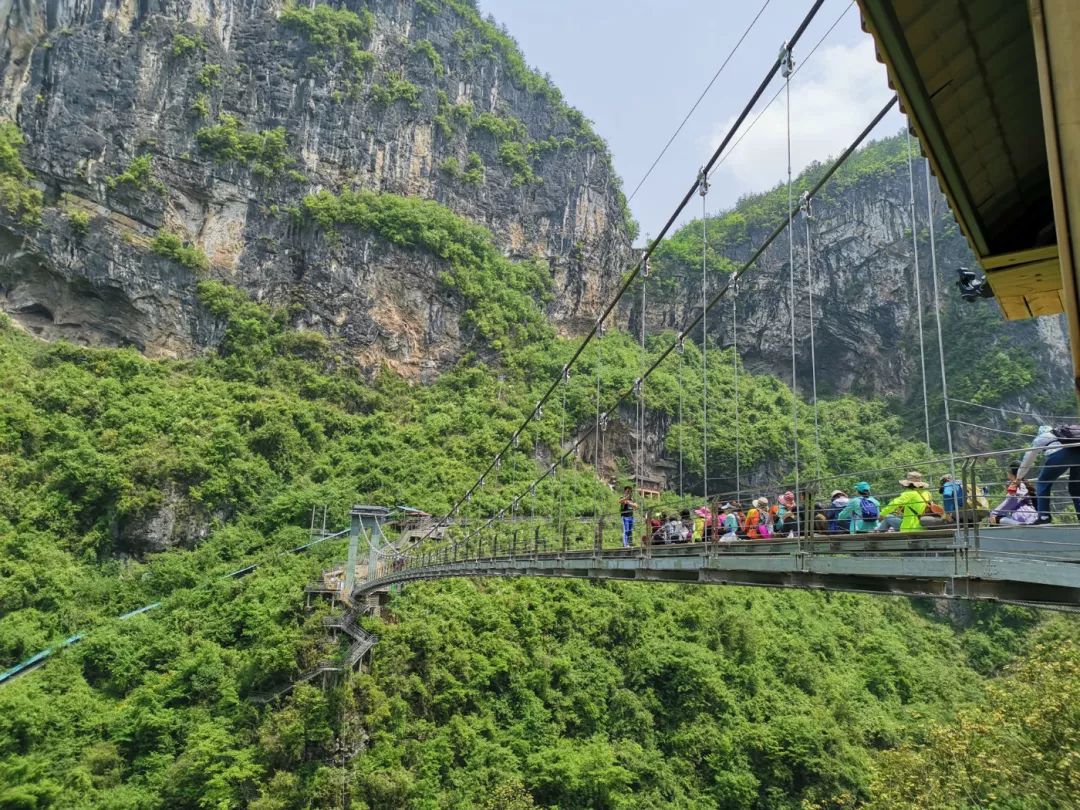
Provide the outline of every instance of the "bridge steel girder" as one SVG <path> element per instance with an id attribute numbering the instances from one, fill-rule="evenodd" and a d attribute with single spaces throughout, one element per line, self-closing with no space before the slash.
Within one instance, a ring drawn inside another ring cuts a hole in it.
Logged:
<path id="1" fill-rule="evenodd" d="M 913 597 L 978 599 L 1025 603 L 1055 609 L 1080 609 L 1080 564 L 968 555 L 963 549 L 945 549 L 901 555 L 832 555 L 748 553 L 742 554 L 704 552 L 645 557 L 634 551 L 607 550 L 598 557 L 593 553 L 548 553 L 492 558 L 407 569 L 357 586 L 356 595 L 384 588 L 390 584 L 450 577 L 516 577 L 527 576 L 572 579 L 725 585 L 826 590 Z"/>

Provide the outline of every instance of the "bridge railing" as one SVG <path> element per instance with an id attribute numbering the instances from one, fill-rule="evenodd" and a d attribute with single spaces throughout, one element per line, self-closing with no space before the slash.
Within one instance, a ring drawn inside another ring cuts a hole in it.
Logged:
<path id="1" fill-rule="evenodd" d="M 1018 462 L 1027 448 L 1015 448 L 953 458 L 941 457 L 816 478 L 805 482 L 801 489 L 803 517 L 797 537 L 720 543 L 719 553 L 740 553 L 751 549 L 755 554 L 824 553 L 921 553 L 917 540 L 951 536 L 950 547 L 978 554 L 988 541 L 995 554 L 1076 561 L 1080 529 L 1064 475 L 1048 502 L 1056 532 L 1020 531 L 1020 527 L 992 525 L 989 513 L 1005 501 L 1009 463 Z M 406 569 L 496 558 L 535 557 L 542 554 L 610 551 L 622 547 L 622 523 L 619 515 L 566 515 L 511 517 L 467 521 L 449 528 L 443 537 L 420 544 L 406 554 L 381 560 L 376 578 Z M 936 525 L 917 532 L 861 538 L 872 547 L 865 552 L 846 542 L 848 531 L 828 532 L 814 516 L 823 513 L 836 489 L 852 496 L 855 482 L 866 480 L 883 506 L 904 490 L 899 481 L 911 471 L 920 472 L 935 503 L 943 505 L 939 479 L 948 474 L 964 486 L 965 503 Z M 781 482 L 736 492 L 724 492 L 710 498 L 714 515 L 722 503 L 739 499 L 746 509 L 755 493 L 766 495 L 771 503 L 789 488 Z M 650 531 L 638 513 L 630 553 L 646 556 L 660 547 L 648 541 Z M 1040 457 L 1031 475 L 1036 475 L 1043 462 Z M 997 542 L 1007 536 L 1008 544 Z"/>

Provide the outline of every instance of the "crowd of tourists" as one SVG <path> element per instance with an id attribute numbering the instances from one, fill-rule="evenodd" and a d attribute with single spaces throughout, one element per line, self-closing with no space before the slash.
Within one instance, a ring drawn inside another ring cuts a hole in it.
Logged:
<path id="1" fill-rule="evenodd" d="M 668 513 L 644 509 L 634 501 L 634 488 L 627 486 L 620 501 L 623 547 L 634 545 L 635 515 L 643 515 L 642 543 L 663 544 L 711 541 L 723 542 L 793 537 L 806 534 L 823 535 L 906 532 L 946 527 L 965 521 L 986 520 L 995 525 L 1030 525 L 1050 523 L 1049 500 L 1054 482 L 1068 473 L 1068 492 L 1080 518 L 1080 425 L 1057 428 L 1042 426 L 1032 446 L 1021 461 L 1010 465 L 1004 500 L 991 510 L 982 493 L 969 498 L 961 483 L 948 474 L 940 477 L 937 488 L 938 501 L 921 472 L 912 471 L 899 481 L 901 492 L 883 504 L 866 481 L 856 482 L 850 491 L 835 489 L 826 501 L 798 503 L 792 490 L 778 495 L 772 500 L 764 495 L 745 503 L 728 500 Z M 1041 453 L 1045 456 L 1034 485 L 1027 479 Z"/>

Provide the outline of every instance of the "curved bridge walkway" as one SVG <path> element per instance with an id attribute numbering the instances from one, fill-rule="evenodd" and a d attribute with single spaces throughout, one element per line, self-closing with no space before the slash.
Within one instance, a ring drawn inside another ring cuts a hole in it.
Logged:
<path id="1" fill-rule="evenodd" d="M 842 535 L 716 543 L 681 544 L 638 548 L 547 549 L 541 540 L 520 549 L 515 541 L 501 550 L 498 536 L 479 544 L 471 554 L 452 546 L 414 553 L 380 562 L 373 578 L 355 584 L 353 598 L 363 597 L 398 583 L 450 577 L 527 576 L 580 579 L 805 588 L 892 595 L 994 600 L 1064 610 L 1080 610 L 1080 526 L 992 527 L 985 526 L 904 534 Z"/>

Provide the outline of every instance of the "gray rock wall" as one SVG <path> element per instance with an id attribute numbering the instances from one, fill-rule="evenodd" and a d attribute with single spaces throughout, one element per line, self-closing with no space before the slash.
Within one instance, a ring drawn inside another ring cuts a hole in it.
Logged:
<path id="1" fill-rule="evenodd" d="M 92 344 L 136 346 L 150 356 L 184 356 L 214 344 L 222 331 L 200 310 L 193 291 L 197 274 L 148 251 L 158 229 L 174 231 L 205 252 L 211 265 L 208 275 L 241 286 L 262 302 L 289 306 L 295 325 L 340 337 L 366 367 L 385 361 L 411 377 L 434 373 L 457 359 L 469 337 L 459 328 L 462 301 L 437 283 L 444 264 L 429 255 L 403 250 L 371 235 L 352 233 L 333 245 L 286 213 L 312 190 L 366 189 L 431 198 L 492 231 L 498 247 L 513 259 L 537 258 L 549 264 L 555 293 L 548 315 L 560 330 L 573 334 L 589 323 L 613 290 L 629 249 L 614 175 L 607 151 L 552 94 L 521 86 L 503 52 L 475 23 L 443 2 L 347 1 L 343 7 L 374 12 L 374 29 L 363 47 L 375 57 L 372 68 L 359 72 L 340 48 L 317 45 L 280 22 L 278 0 L 10 1 L 0 2 L 0 111 L 17 122 L 27 141 L 23 159 L 45 191 L 47 208 L 40 228 L 28 229 L 5 217 L 0 251 L 0 304 L 19 323 L 46 338 L 64 337 Z M 213 125 L 222 113 L 236 116 L 246 132 L 284 127 L 291 167 L 260 178 L 249 163 L 215 162 L 196 142 L 198 128 Z M 522 183 L 500 152 L 502 141 L 479 126 L 440 126 L 436 119 L 456 102 L 523 125 L 522 148 L 536 144 L 528 159 L 536 180 Z M 154 187 L 108 183 L 144 153 L 152 156 Z M 416 98 L 380 103 L 374 92 L 402 78 L 419 88 Z M 473 152 L 483 160 L 483 179 L 472 183 L 444 167 L 450 157 L 464 167 Z M 87 211 L 93 219 L 85 236 L 70 225 L 71 209 Z M 187 53 L 174 51 L 177 33 L 202 43 Z M 441 64 L 434 65 L 415 43 L 431 41 Z"/>

